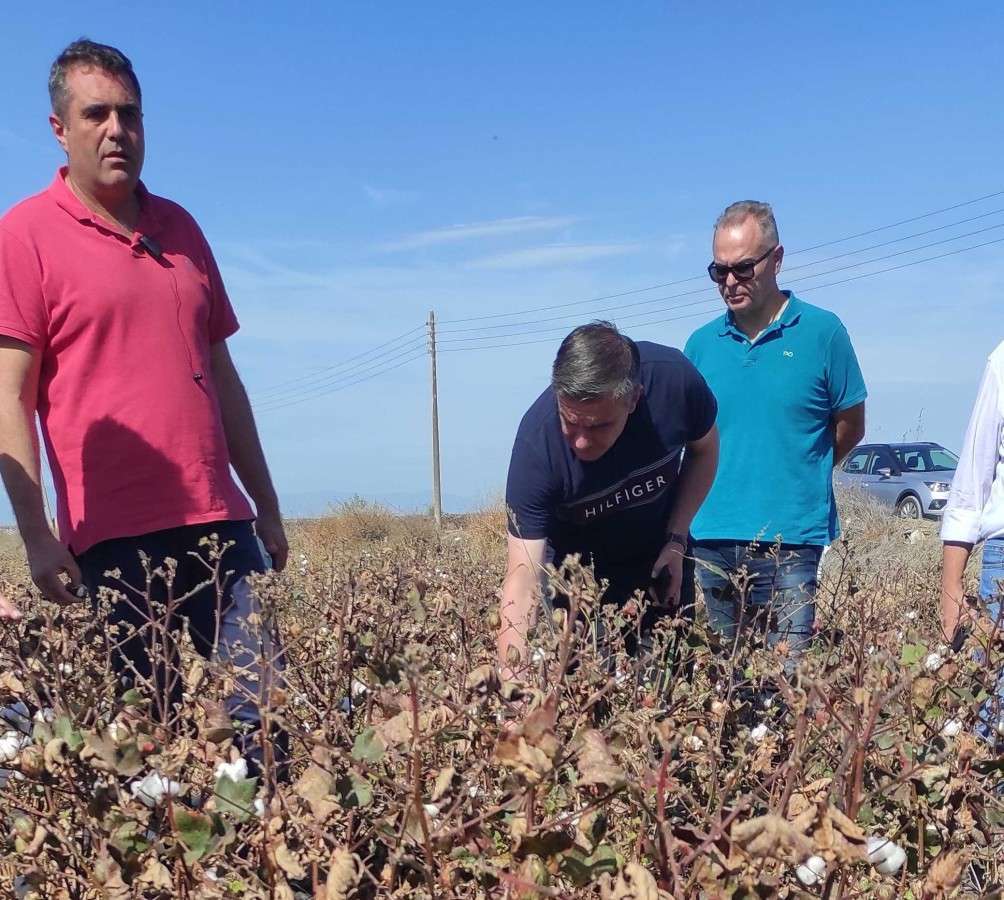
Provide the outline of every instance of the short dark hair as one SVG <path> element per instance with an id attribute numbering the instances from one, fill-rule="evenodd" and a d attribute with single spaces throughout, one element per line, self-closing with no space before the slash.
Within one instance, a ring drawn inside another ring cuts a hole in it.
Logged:
<path id="1" fill-rule="evenodd" d="M 640 358 L 636 343 L 618 331 L 615 325 L 606 321 L 596 321 L 576 328 L 562 341 L 552 368 L 552 388 L 560 398 L 582 402 L 611 396 L 618 400 L 628 396 L 639 383 Z"/>
<path id="2" fill-rule="evenodd" d="M 67 46 L 58 56 L 51 67 L 48 86 L 52 110 L 55 114 L 61 116 L 65 115 L 68 99 L 66 80 L 67 72 L 76 65 L 95 66 L 109 73 L 125 77 L 130 80 L 140 103 L 142 98 L 139 82 L 128 57 L 115 47 L 98 43 L 85 38 L 80 38 Z"/>

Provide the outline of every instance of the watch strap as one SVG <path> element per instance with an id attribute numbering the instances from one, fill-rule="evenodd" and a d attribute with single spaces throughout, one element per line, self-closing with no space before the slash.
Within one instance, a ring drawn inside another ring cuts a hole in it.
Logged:
<path id="1" fill-rule="evenodd" d="M 681 547 L 686 548 L 688 544 L 688 539 L 686 535 L 675 532 L 669 532 L 666 537 L 666 543 L 675 543 L 680 545 Z"/>

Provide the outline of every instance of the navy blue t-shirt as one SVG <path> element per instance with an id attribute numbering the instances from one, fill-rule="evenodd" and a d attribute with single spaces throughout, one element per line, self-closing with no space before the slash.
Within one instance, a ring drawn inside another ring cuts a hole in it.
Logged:
<path id="1" fill-rule="evenodd" d="M 550 387 L 542 393 L 521 420 L 512 452 L 506 490 L 510 534 L 527 539 L 547 539 L 554 551 L 554 563 L 559 565 L 569 553 L 581 553 L 585 563 L 592 562 L 597 578 L 611 581 L 604 600 L 621 603 L 649 584 L 652 565 L 665 543 L 666 529 L 685 443 L 704 437 L 713 426 L 717 412 L 716 399 L 696 368 L 676 349 L 649 342 L 638 342 L 643 395 L 616 442 L 599 460 L 585 463 L 576 457 L 562 433 L 555 394 Z"/>

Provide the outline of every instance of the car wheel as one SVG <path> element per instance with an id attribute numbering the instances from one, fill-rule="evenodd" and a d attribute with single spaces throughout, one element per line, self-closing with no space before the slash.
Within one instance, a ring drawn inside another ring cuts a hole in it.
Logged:
<path id="1" fill-rule="evenodd" d="M 923 512 L 919 498 L 915 495 L 911 494 L 907 494 L 901 498 L 896 504 L 895 511 L 898 516 L 908 519 L 922 519 Z"/>

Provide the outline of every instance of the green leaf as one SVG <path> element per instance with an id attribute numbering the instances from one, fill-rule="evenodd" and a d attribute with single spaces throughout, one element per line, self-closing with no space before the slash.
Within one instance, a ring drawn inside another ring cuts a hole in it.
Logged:
<path id="1" fill-rule="evenodd" d="M 366 807 L 372 802 L 373 798 L 372 786 L 368 780 L 354 772 L 350 772 L 348 775 L 340 777 L 336 782 L 336 789 L 342 805 L 345 809 Z"/>
<path id="2" fill-rule="evenodd" d="M 198 861 L 206 854 L 210 847 L 213 833 L 212 820 L 207 816 L 184 809 L 178 808 L 174 814 L 174 821 L 178 836 L 180 840 L 187 850 L 184 856 L 186 863 L 191 864 Z"/>
<path id="3" fill-rule="evenodd" d="M 867 803 L 863 803 L 859 808 L 857 817 L 857 821 L 864 825 L 872 825 L 876 822 L 874 811 L 871 805 Z"/>
<path id="4" fill-rule="evenodd" d="M 561 858 L 560 867 L 562 874 L 570 880 L 577 887 L 584 887 L 594 882 L 603 873 L 615 874 L 619 867 L 619 861 L 616 853 L 612 847 L 604 844 L 599 846 L 593 854 L 587 857 L 579 847 L 570 848 Z"/>
<path id="5" fill-rule="evenodd" d="M 925 658 L 928 652 L 926 647 L 922 644 L 912 643 L 908 643 L 903 645 L 901 653 L 901 664 L 905 666 L 911 666 L 919 662 Z"/>
<path id="6" fill-rule="evenodd" d="M 127 706 L 140 706 L 146 702 L 146 700 L 139 690 L 132 688 L 122 694 L 120 699 L 123 704 Z"/>
<path id="7" fill-rule="evenodd" d="M 245 778 L 234 780 L 227 775 L 223 775 L 218 780 L 215 787 L 216 801 L 216 808 L 222 813 L 229 815 L 239 822 L 244 822 L 252 815 L 254 799 L 258 786 L 258 778 Z"/>
<path id="8" fill-rule="evenodd" d="M 145 831 L 136 820 L 124 820 L 111 832 L 109 842 L 111 846 L 119 850 L 124 856 L 132 853 L 139 855 L 150 846 L 144 835 Z"/>
<path id="9" fill-rule="evenodd" d="M 886 751 L 895 746 L 898 742 L 897 736 L 891 732 L 885 732 L 877 736 L 876 743 L 880 750 Z"/>
<path id="10" fill-rule="evenodd" d="M 516 854 L 521 857 L 529 855 L 534 855 L 544 858 L 558 856 L 571 848 L 574 842 L 572 836 L 564 830 L 547 830 L 525 835 L 520 839 Z"/>
<path id="11" fill-rule="evenodd" d="M 54 720 L 53 729 L 55 736 L 61 738 L 66 741 L 70 752 L 75 753 L 80 750 L 84 743 L 83 737 L 74 727 L 68 716 L 60 715 Z"/>
<path id="12" fill-rule="evenodd" d="M 381 760 L 386 749 L 385 744 L 373 727 L 368 727 L 356 736 L 351 754 L 352 758 L 360 762 L 376 763 Z"/>

